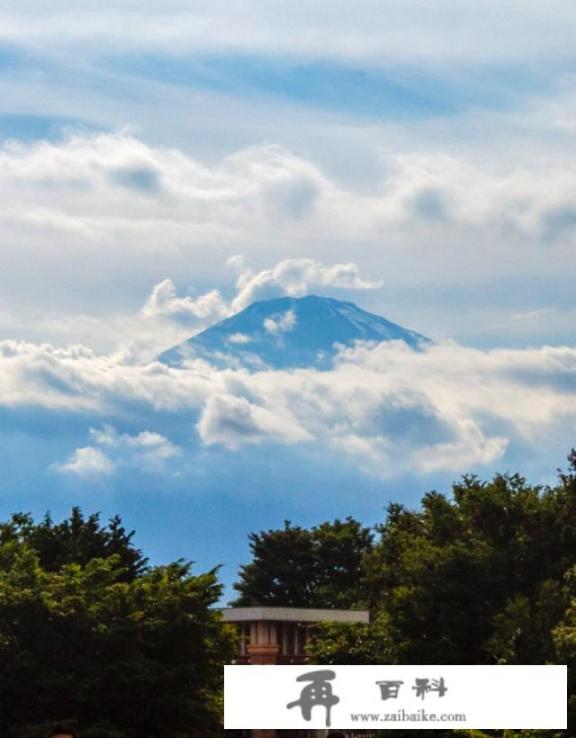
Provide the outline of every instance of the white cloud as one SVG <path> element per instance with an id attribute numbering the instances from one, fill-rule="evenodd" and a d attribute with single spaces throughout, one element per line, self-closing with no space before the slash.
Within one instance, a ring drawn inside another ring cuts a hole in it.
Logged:
<path id="1" fill-rule="evenodd" d="M 159 433 L 148 431 L 143 431 L 135 435 L 117 432 L 115 428 L 109 425 L 105 425 L 101 428 L 93 428 L 90 432 L 91 439 L 98 445 L 115 449 L 121 451 L 134 451 L 139 461 L 155 463 L 175 458 L 181 455 L 181 449 Z"/>
<path id="2" fill-rule="evenodd" d="M 315 204 L 306 216 L 305 236 L 317 235 L 320 244 L 329 236 L 338 241 L 360 231 L 360 236 L 374 238 L 382 228 L 416 226 L 419 221 L 429 227 L 436 222 L 450 225 L 511 228 L 519 234 L 539 237 L 554 230 L 556 234 L 569 229 L 575 177 L 563 156 L 543 162 L 536 159 L 521 161 L 511 169 L 507 161 L 499 172 L 498 162 L 486 165 L 451 155 L 399 155 L 386 162 L 386 181 L 371 194 L 344 190 L 312 164 L 279 147 L 254 147 L 235 154 L 208 168 L 178 150 L 151 147 L 127 134 L 86 136 L 75 134 L 62 143 L 6 144 L 0 154 L 1 194 L 12 206 L 4 217 L 5 225 L 33 235 L 33 226 L 73 237 L 85 257 L 95 248 L 113 248 L 117 238 L 125 239 L 125 248 L 138 255 L 183 249 L 186 243 L 220 239 L 227 245 L 245 243 L 251 231 L 255 242 L 268 239 L 275 230 L 277 240 L 298 238 L 303 224 L 288 203 L 282 212 L 288 218 L 279 229 L 277 193 L 285 187 L 287 192 L 307 181 L 315 183 Z M 229 259 L 232 268 L 240 269 L 243 287 L 271 281 L 283 284 L 287 291 L 301 292 L 307 283 L 353 289 L 370 289 L 375 283 L 359 276 L 357 265 L 342 262 L 323 271 L 316 260 L 301 257 L 285 259 L 273 270 L 250 275 L 235 252 Z M 147 183 L 154 173 L 159 182 L 150 193 Z M 175 311 L 196 309 L 187 304 L 173 307 Z"/>
<path id="3" fill-rule="evenodd" d="M 232 257 L 235 267 L 239 272 L 236 283 L 236 295 L 227 302 L 219 290 L 211 290 L 195 298 L 179 297 L 172 279 L 166 279 L 154 286 L 141 311 L 144 318 L 174 321 L 198 330 L 234 314 L 255 301 L 283 295 L 302 296 L 316 289 L 333 289 L 364 290 L 377 289 L 382 283 L 361 278 L 358 265 L 350 263 L 328 266 L 311 259 L 289 259 L 280 261 L 273 268 L 255 272 L 246 265 L 243 257 Z M 288 311 L 283 315 L 265 321 L 265 329 L 272 333 L 286 332 L 293 329 L 296 323 L 296 317 L 294 311 Z M 236 334 L 229 339 L 233 343 L 245 343 L 249 340 L 244 334 Z"/>
<path id="4" fill-rule="evenodd" d="M 142 314 L 149 318 L 165 318 L 174 319 L 178 321 L 195 323 L 206 322 L 211 323 L 220 320 L 229 314 L 229 308 L 218 290 L 212 290 L 194 299 L 190 297 L 178 297 L 175 286 L 171 279 L 166 279 L 155 286 L 142 309 Z"/>
<path id="5" fill-rule="evenodd" d="M 182 449 L 168 440 L 165 436 L 155 432 L 143 431 L 133 435 L 118 432 L 113 426 L 106 424 L 101 427 L 90 429 L 90 440 L 94 445 L 76 449 L 67 461 L 51 466 L 54 470 L 64 474 L 71 474 L 84 478 L 110 475 L 122 468 L 133 468 L 155 472 L 170 471 L 166 464 L 174 462 L 182 456 Z"/>
<path id="6" fill-rule="evenodd" d="M 380 280 L 372 281 L 360 277 L 359 266 L 353 263 L 344 263 L 327 266 L 314 259 L 301 258 L 299 259 L 286 259 L 279 262 L 272 268 L 254 273 L 250 268 L 244 269 L 240 274 L 237 281 L 238 293 L 231 305 L 232 312 L 237 312 L 257 300 L 269 299 L 281 295 L 299 297 L 317 289 L 336 288 L 351 290 L 370 290 L 379 288 L 384 283 Z"/>
<path id="7" fill-rule="evenodd" d="M 56 464 L 51 468 L 63 474 L 77 476 L 84 479 L 94 478 L 111 475 L 115 470 L 115 465 L 100 449 L 92 447 L 84 447 L 75 450 L 68 460 L 61 464 Z"/>
<path id="8" fill-rule="evenodd" d="M 209 324 L 257 299 L 310 292 L 370 290 L 383 284 L 419 295 L 422 285 L 436 289 L 540 279 L 539 302 L 551 298 L 546 283 L 576 277 L 576 266 L 572 256 L 576 227 L 576 165 L 563 151 L 543 159 L 531 156 L 512 161 L 441 154 L 395 155 L 383 161 L 382 180 L 367 191 L 348 188 L 308 161 L 276 146 L 254 147 L 207 165 L 178 150 L 151 146 L 126 133 L 111 135 L 73 135 L 61 143 L 6 144 L 0 152 L 0 195 L 4 204 L 0 248 L 0 313 L 9 312 L 15 326 L 8 335 L 28 335 L 54 341 L 83 340 L 91 332 L 100 347 L 112 348 L 121 336 L 138 339 L 132 315 L 152 285 L 157 285 L 143 307 L 143 317 L 181 329 Z M 237 293 L 229 299 L 225 286 L 230 274 L 221 268 L 227 258 L 237 275 Z M 423 322 L 439 302 L 430 296 L 422 305 Z M 93 315 L 94 327 L 74 319 L 77 314 Z M 443 319 L 449 323 L 454 311 L 445 306 Z M 247 255 L 244 263 L 236 256 L 241 249 Z M 153 332 L 140 326 L 142 337 Z"/>
<path id="9" fill-rule="evenodd" d="M 395 62 L 444 63 L 448 62 L 521 63 L 528 57 L 542 60 L 571 58 L 576 20 L 573 4 L 568 0 L 552 0 L 545 6 L 535 0 L 484 0 L 481 14 L 473 0 L 437 0 L 424 4 L 415 0 L 357 0 L 353 6 L 343 0 L 316 0 L 314 5 L 298 0 L 286 4 L 280 0 L 263 0 L 247 14 L 244 3 L 218 0 L 208 3 L 150 0 L 144 4 L 125 0 L 110 2 L 96 13 L 69 0 L 56 0 L 48 7 L 39 0 L 21 0 L 18 4 L 4 8 L 3 41 L 28 45 L 32 49 L 51 47 L 58 49 L 79 45 L 94 56 L 109 51 L 145 51 L 193 54 L 210 52 L 277 55 L 288 55 L 299 59 L 344 60 L 358 64 L 383 65 Z"/>
<path id="10" fill-rule="evenodd" d="M 79 348 L 63 351 L 44 346 L 6 342 L 0 345 L 0 403 L 16 412 L 20 408 L 47 408 L 65 415 L 81 410 L 108 424 L 128 412 L 145 428 L 179 418 L 187 423 L 190 444 L 194 444 L 193 426 L 202 445 L 222 445 L 236 452 L 244 446 L 269 442 L 322 449 L 326 459 L 332 454 L 361 466 L 367 473 L 391 477 L 413 470 L 428 474 L 442 469 L 458 472 L 505 460 L 508 446 L 546 453 L 547 444 L 570 446 L 576 417 L 576 349 L 545 347 L 540 349 L 480 351 L 449 343 L 435 345 L 420 353 L 395 342 L 344 350 L 331 371 L 274 371 L 218 370 L 199 360 L 182 369 L 171 369 L 159 364 L 127 365 Z M 89 462 L 104 464 L 102 454 L 117 468 L 143 466 L 168 470 L 184 451 L 161 432 L 119 433 L 112 428 L 94 426 L 88 446 L 102 453 L 85 452 L 70 458 L 62 467 L 80 468 Z"/>
<path id="11" fill-rule="evenodd" d="M 221 444 L 231 449 L 237 449 L 246 444 L 257 444 L 267 441 L 273 441 L 290 444 L 310 440 L 311 436 L 289 413 L 277 408 L 267 408 L 259 404 L 249 402 L 246 398 L 229 395 L 214 394 L 208 398 L 197 426 L 200 437 L 208 445 Z"/>
<path id="12" fill-rule="evenodd" d="M 294 310 L 289 310 L 284 313 L 273 316 L 264 320 L 264 327 L 266 331 L 272 334 L 279 334 L 289 332 L 293 330 L 296 324 L 297 319 Z"/>
<path id="13" fill-rule="evenodd" d="M 251 337 L 245 334 L 241 333 L 234 333 L 228 338 L 228 342 L 232 344 L 242 345 L 247 344 L 251 342 Z"/>

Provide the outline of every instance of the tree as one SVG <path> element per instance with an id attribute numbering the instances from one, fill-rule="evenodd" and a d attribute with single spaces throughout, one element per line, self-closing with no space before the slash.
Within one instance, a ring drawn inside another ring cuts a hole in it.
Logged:
<path id="1" fill-rule="evenodd" d="M 345 664 L 381 664 L 396 663 L 396 647 L 393 631 L 386 615 L 382 614 L 369 624 L 356 624 L 352 623 L 344 624 L 329 622 L 316 624 L 311 630 L 307 650 L 307 654 L 311 663 L 340 665 Z"/>
<path id="2" fill-rule="evenodd" d="M 561 620 L 553 631 L 553 637 L 560 663 L 564 663 L 568 666 L 569 696 L 568 706 L 569 716 L 569 724 L 576 726 L 576 563 L 566 574 L 566 584 L 569 595 L 569 604 Z"/>
<path id="3" fill-rule="evenodd" d="M 25 738 L 36 733 L 48 722 L 68 720 L 86 733 L 113 738 L 145 738 L 177 735 L 202 738 L 219 734 L 221 713 L 222 664 L 233 656 L 233 638 L 213 608 L 221 593 L 216 571 L 193 576 L 188 563 L 181 561 L 128 573 L 135 561 L 123 559 L 121 552 L 87 559 L 87 547 L 78 546 L 78 561 L 68 560 L 56 568 L 53 557 L 46 558 L 46 528 L 53 529 L 44 522 L 37 527 L 26 515 L 23 524 L 16 522 L 17 535 L 3 535 L 0 546 L 0 727 L 8 738 Z M 71 519 L 62 529 L 68 530 L 74 525 Z"/>
<path id="4" fill-rule="evenodd" d="M 324 592 L 323 604 L 330 606 L 346 603 L 367 605 L 371 611 L 371 625 L 322 624 L 313 629 L 308 649 L 314 663 L 446 663 L 478 664 L 569 663 L 569 735 L 576 735 L 576 480 L 576 451 L 570 452 L 568 472 L 560 472 L 557 484 L 549 487 L 531 485 L 519 475 L 497 475 L 487 482 L 470 475 L 453 485 L 451 496 L 429 491 L 416 511 L 394 503 L 387 508 L 385 520 L 376 528 L 376 540 L 361 526 L 362 538 L 344 578 L 333 574 L 340 569 L 319 563 L 316 529 L 287 528 L 252 536 L 253 563 L 245 567 L 238 589 L 252 604 L 315 604 Z M 475 731 L 477 738 L 555 738 L 561 734 L 550 731 Z M 474 733 L 439 730 L 429 734 L 441 738 Z M 398 738 L 409 738 L 411 731 L 398 731 Z M 396 738 L 396 732 L 385 731 L 390 738 Z"/>
<path id="5" fill-rule="evenodd" d="M 519 475 L 497 475 L 488 483 L 469 476 L 453 487 L 452 500 L 435 492 L 425 494 L 419 511 L 410 511 L 396 504 L 389 507 L 387 518 L 378 530 L 380 539 L 364 561 L 364 576 L 373 609 L 387 613 L 398 642 L 397 660 L 406 663 L 544 663 L 555 658 L 552 630 L 567 606 L 563 577 L 567 567 L 576 560 L 576 496 L 569 477 L 562 478 L 554 489 L 528 485 Z"/>
<path id="6" fill-rule="evenodd" d="M 134 531 L 127 533 L 119 516 L 114 516 L 104 527 L 100 522 L 100 514 L 96 513 L 85 517 L 79 507 L 74 507 L 69 518 L 55 524 L 48 512 L 37 525 L 29 514 L 14 514 L 7 523 L 0 523 L 0 544 L 11 540 L 26 543 L 37 552 L 41 566 L 48 571 L 58 571 L 64 564 L 71 563 L 86 564 L 94 558 L 105 558 L 117 555 L 124 571 L 123 577 L 129 581 L 146 571 L 147 560 L 133 544 Z"/>
<path id="7" fill-rule="evenodd" d="M 283 529 L 263 531 L 249 535 L 252 562 L 240 568 L 240 581 L 233 586 L 240 594 L 234 605 L 277 605 L 301 607 L 347 608 L 357 606 L 363 597 L 359 584 L 360 567 L 364 556 L 370 549 L 372 544 L 371 531 L 350 517 L 343 521 L 327 522 L 307 530 L 286 521 Z"/>

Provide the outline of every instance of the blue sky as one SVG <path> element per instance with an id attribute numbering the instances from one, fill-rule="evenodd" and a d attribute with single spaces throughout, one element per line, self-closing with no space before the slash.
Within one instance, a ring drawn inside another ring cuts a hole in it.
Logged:
<path id="1" fill-rule="evenodd" d="M 570 0 L 541 2 L 418 0 L 294 1 L 264 0 L 251 8 L 239 1 L 113 0 L 105 5 L 19 0 L 0 9 L 0 326 L 2 515 L 18 509 L 63 514 L 74 504 L 109 515 L 121 511 L 155 561 L 185 555 L 204 568 L 224 562 L 227 582 L 246 555 L 247 534 L 254 528 L 282 525 L 284 518 L 307 524 L 350 513 L 375 522 L 391 498 L 414 503 L 429 487 L 445 488 L 463 472 L 519 471 L 548 482 L 572 445 L 576 411 L 575 371 L 576 97 L 575 54 L 576 10 Z M 399 351 L 360 349 L 323 376 L 276 373 L 256 376 L 198 368 L 166 374 L 153 362 L 158 353 L 257 299 L 311 292 L 347 299 L 436 340 L 438 346 L 419 361 Z M 431 420 L 448 429 L 449 440 L 417 438 L 409 426 Z"/>

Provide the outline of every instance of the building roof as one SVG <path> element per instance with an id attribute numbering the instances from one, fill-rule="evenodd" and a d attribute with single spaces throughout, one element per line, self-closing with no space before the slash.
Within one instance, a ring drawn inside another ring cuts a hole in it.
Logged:
<path id="1" fill-rule="evenodd" d="M 264 621 L 313 623 L 315 622 L 363 623 L 369 623 L 369 612 L 360 610 L 322 609 L 286 607 L 245 607 L 225 608 L 221 610 L 224 622 L 245 622 Z"/>

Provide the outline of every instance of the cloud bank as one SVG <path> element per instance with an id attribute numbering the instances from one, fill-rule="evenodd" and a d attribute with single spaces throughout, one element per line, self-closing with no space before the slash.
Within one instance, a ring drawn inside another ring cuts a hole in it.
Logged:
<path id="1" fill-rule="evenodd" d="M 179 150 L 146 144 L 128 133 L 89 135 L 76 133 L 61 142 L 6 143 L 0 152 L 0 195 L 5 205 L 0 220 L 3 236 L 0 246 L 0 326 L 5 326 L 4 335 L 27 336 L 57 342 L 95 340 L 100 350 L 111 350 L 121 336 L 137 333 L 137 326 L 122 322 L 122 316 L 131 316 L 155 284 L 141 315 L 184 325 L 212 323 L 256 300 L 280 294 L 300 295 L 312 290 L 352 292 L 386 286 L 416 294 L 421 285 L 447 291 L 455 285 L 477 289 L 513 281 L 566 280 L 576 278 L 573 254 L 576 223 L 576 167 L 566 155 L 518 160 L 516 164 L 443 154 L 395 155 L 382 162 L 382 180 L 368 191 L 349 188 L 311 162 L 279 146 L 251 147 L 208 165 Z M 541 283 L 527 312 L 549 308 L 554 295 Z M 499 311 L 509 333 L 519 327 Z M 225 287 L 235 271 L 236 293 Z M 246 254 L 248 267 L 234 259 L 238 253 Z M 372 300 L 372 307 L 386 314 L 386 306 Z M 416 325 L 424 332 L 434 332 L 433 324 Z M 552 309 L 548 322 L 563 320 Z M 455 312 L 444 307 L 446 321 Z M 194 293 L 185 293 L 189 284 L 197 286 Z M 349 262 L 352 252 L 359 266 Z"/>
<path id="2" fill-rule="evenodd" d="M 1 193 L 12 208 L 2 216 L 5 226 L 40 227 L 76 238 L 76 247 L 88 253 L 92 248 L 111 248 L 117 235 L 125 239 L 125 247 L 139 254 L 181 247 L 192 240 L 223 239 L 226 244 L 240 244 L 254 230 L 256 242 L 271 235 L 273 227 L 282 240 L 287 229 L 293 238 L 304 224 L 307 233 L 333 237 L 336 242 L 355 234 L 373 238 L 386 228 L 445 225 L 506 230 L 513 234 L 532 237 L 573 235 L 576 205 L 573 195 L 576 176 L 563 155 L 556 160 L 525 160 L 510 170 L 509 163 L 482 162 L 440 154 L 401 154 L 386 161 L 386 179 L 370 194 L 345 189 L 313 164 L 278 146 L 258 146 L 237 152 L 212 166 L 206 166 L 179 150 L 149 146 L 131 135 L 120 133 L 95 135 L 71 134 L 64 142 L 5 143 L 0 153 Z M 301 292 L 303 279 L 320 284 L 354 288 L 370 286 L 346 263 L 321 274 L 312 261 L 294 273 L 285 265 L 259 280 L 279 280 Z"/>
<path id="3" fill-rule="evenodd" d="M 81 44 L 93 51 L 162 51 L 181 54 L 218 53 L 285 55 L 301 58 L 352 62 L 377 66 L 401 61 L 486 63 L 524 61 L 528 55 L 532 60 L 572 57 L 576 17 L 571 0 L 550 0 L 545 9 L 537 0 L 525 0 L 520 4 L 511 0 L 484 0 L 481 12 L 472 0 L 463 0 L 456 4 L 447 0 L 426 4 L 413 0 L 359 0 L 352 6 L 342 0 L 316 0 L 313 7 L 301 0 L 287 4 L 279 0 L 263 0 L 247 14 L 243 3 L 226 0 L 214 0 L 210 3 L 150 0 L 143 4 L 124 0 L 110 2 L 96 14 L 88 7 L 80 7 L 69 0 L 54 0 L 49 9 L 39 0 L 23 0 L 4 9 L 3 40 L 35 48 L 41 45 L 60 47 Z M 70 23 L 71 12 L 75 23 Z"/>
<path id="4" fill-rule="evenodd" d="M 412 471 L 427 475 L 439 471 L 462 472 L 504 461 L 510 445 L 544 453 L 550 439 L 569 448 L 576 419 L 576 349 L 543 347 L 539 349 L 479 351 L 451 343 L 433 345 L 418 354 L 397 342 L 358 346 L 341 352 L 331 372 L 219 370 L 200 360 L 184 369 L 172 369 L 156 362 L 143 365 L 128 365 L 77 347 L 62 351 L 46 345 L 5 342 L 0 345 L 0 404 L 13 409 L 45 408 L 71 418 L 83 413 L 94 426 L 87 443 L 72 451 L 68 459 L 54 459 L 55 469 L 64 474 L 88 477 L 109 476 L 122 466 L 147 465 L 151 471 L 168 469 L 184 474 L 200 448 L 219 445 L 235 455 L 247 446 L 274 445 L 315 449 L 360 467 L 368 474 L 390 479 Z M 129 434 L 116 431 L 113 425 L 129 417 L 143 429 Z M 181 438 L 177 444 L 169 436 L 177 426 Z"/>

